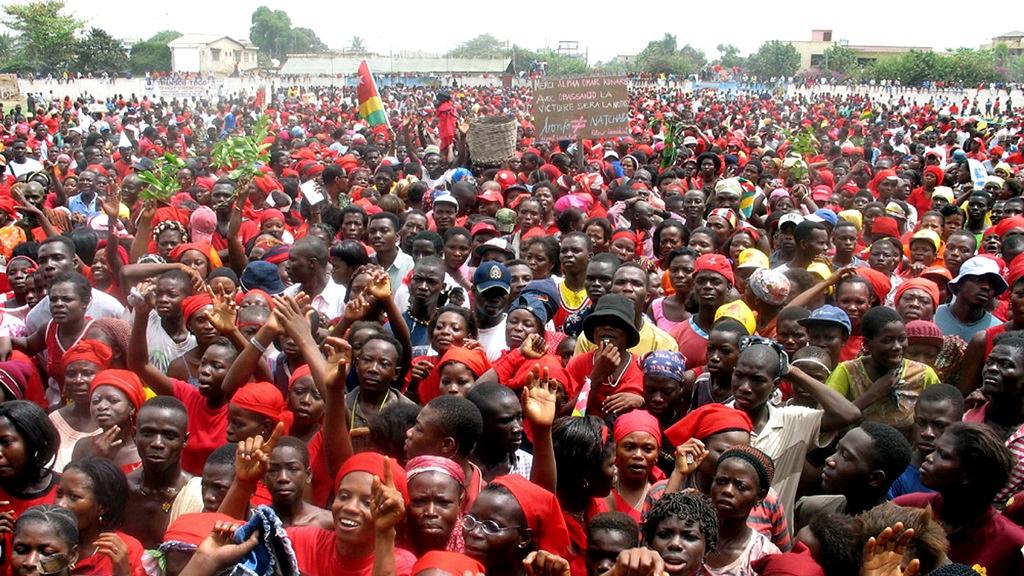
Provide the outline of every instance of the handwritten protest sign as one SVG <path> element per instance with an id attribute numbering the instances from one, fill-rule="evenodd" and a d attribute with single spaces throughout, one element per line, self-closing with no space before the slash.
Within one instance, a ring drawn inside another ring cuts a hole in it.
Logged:
<path id="1" fill-rule="evenodd" d="M 532 112 L 538 140 L 556 139 L 596 138 L 628 135 L 628 96 L 627 81 L 625 77 L 557 77 L 541 79 L 535 86 Z"/>
<path id="2" fill-rule="evenodd" d="M 0 74 L 0 104 L 2 104 L 5 110 L 12 110 L 16 105 L 20 104 L 24 107 L 26 103 L 21 94 L 16 74 Z"/>

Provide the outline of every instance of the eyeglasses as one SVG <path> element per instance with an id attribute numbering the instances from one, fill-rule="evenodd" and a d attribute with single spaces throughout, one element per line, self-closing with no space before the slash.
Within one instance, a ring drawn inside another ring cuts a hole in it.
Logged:
<path id="1" fill-rule="evenodd" d="M 463 528 L 466 532 L 472 532 L 479 526 L 485 535 L 494 536 L 498 535 L 506 531 L 521 528 L 521 526 L 516 526 L 502 527 L 492 520 L 480 521 L 472 515 L 468 514 L 463 517 L 461 524 Z"/>

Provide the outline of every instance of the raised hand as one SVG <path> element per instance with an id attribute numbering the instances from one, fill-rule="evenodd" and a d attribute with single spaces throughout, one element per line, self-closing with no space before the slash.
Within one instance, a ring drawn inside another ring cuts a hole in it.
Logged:
<path id="1" fill-rule="evenodd" d="M 218 567 L 222 569 L 235 564 L 256 547 L 259 541 L 259 531 L 254 531 L 243 543 L 236 543 L 232 540 L 235 531 L 242 525 L 223 521 L 218 521 L 210 535 L 206 537 L 196 550 L 196 556 L 205 557 Z"/>
<path id="2" fill-rule="evenodd" d="M 235 475 L 238 480 L 244 482 L 255 483 L 266 474 L 268 468 L 270 455 L 284 431 L 284 424 L 279 422 L 275 428 L 270 438 L 266 441 L 260 436 L 250 437 L 239 443 L 236 453 L 235 464 Z"/>
<path id="3" fill-rule="evenodd" d="M 371 504 L 370 508 L 376 531 L 380 533 L 385 533 L 394 529 L 402 520 L 405 514 L 405 508 L 403 496 L 396 488 L 393 480 L 389 458 L 384 458 L 384 479 L 374 476 L 371 487 Z"/>
<path id="4" fill-rule="evenodd" d="M 327 361 L 325 376 L 326 381 L 325 384 L 328 389 L 336 389 L 344 393 L 345 389 L 345 382 L 347 378 L 352 358 L 352 349 L 350 344 L 346 340 L 335 337 L 328 337 L 324 343 L 329 353 L 326 359 Z"/>
<path id="5" fill-rule="evenodd" d="M 275 297 L 275 307 L 273 314 L 277 319 L 284 332 L 297 341 L 300 337 L 311 335 L 311 323 L 310 318 L 315 312 L 312 308 L 304 309 L 297 300 L 291 297 L 283 296 L 285 297 Z"/>
<path id="6" fill-rule="evenodd" d="M 366 289 L 373 297 L 379 301 L 386 301 L 392 298 L 393 291 L 391 287 L 390 278 L 387 273 L 383 268 L 378 267 L 372 269 L 369 275 L 369 282 Z"/>
<path id="7" fill-rule="evenodd" d="M 120 209 L 121 192 L 120 187 L 115 186 L 106 196 L 101 202 L 101 208 L 108 218 L 108 226 L 113 225 L 117 220 L 119 215 Z"/>
<path id="8" fill-rule="evenodd" d="M 525 570 L 529 576 L 570 576 L 570 563 L 565 559 L 552 553 L 542 550 L 538 550 L 530 553 L 523 561 L 523 565 Z"/>
<path id="9" fill-rule="evenodd" d="M 207 312 L 207 318 L 219 333 L 228 333 L 233 331 L 236 327 L 237 306 L 233 299 L 216 293 L 208 286 L 207 291 L 213 302 L 212 309 Z"/>
<path id="10" fill-rule="evenodd" d="M 677 448 L 675 458 L 675 470 L 684 476 L 689 476 L 698 469 L 701 463 L 710 453 L 699 439 L 691 438 Z"/>
<path id="11" fill-rule="evenodd" d="M 543 356 L 546 352 L 546 342 L 539 334 L 529 334 L 523 341 L 519 349 L 520 352 L 524 358 L 531 359 L 537 359 Z"/>
<path id="12" fill-rule="evenodd" d="M 363 320 L 369 313 L 373 306 L 361 295 L 351 300 L 346 304 L 344 312 L 344 318 L 351 323 Z"/>
<path id="13" fill-rule="evenodd" d="M 189 266 L 183 264 L 179 264 L 179 269 L 183 271 L 189 277 L 194 293 L 206 292 L 208 289 L 204 279 L 196 270 Z"/>
<path id="14" fill-rule="evenodd" d="M 94 456 L 112 459 L 123 444 L 123 440 L 119 438 L 120 431 L 120 427 L 116 425 L 94 437 L 93 442 Z"/>
<path id="15" fill-rule="evenodd" d="M 920 569 L 920 561 L 916 559 L 911 560 L 905 569 L 902 568 L 902 563 L 915 531 L 911 528 L 904 529 L 902 522 L 897 522 L 894 526 L 885 528 L 877 537 L 871 537 L 864 546 L 861 576 L 917 576 Z"/>
<path id="16" fill-rule="evenodd" d="M 410 371 L 411 378 L 411 382 L 418 382 L 427 378 L 434 367 L 434 363 L 428 360 L 420 360 L 412 364 Z"/>
<path id="17" fill-rule="evenodd" d="M 556 406 L 558 383 L 550 377 L 549 370 L 545 366 L 542 371 L 536 364 L 527 376 L 527 383 L 522 393 L 522 399 L 524 414 L 529 422 L 536 428 L 551 428 L 556 415 Z"/>

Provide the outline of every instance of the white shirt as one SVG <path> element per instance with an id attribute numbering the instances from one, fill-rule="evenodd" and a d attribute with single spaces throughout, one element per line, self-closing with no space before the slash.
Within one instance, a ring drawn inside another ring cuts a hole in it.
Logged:
<path id="1" fill-rule="evenodd" d="M 344 312 L 346 291 L 345 287 L 336 283 L 332 279 L 328 277 L 328 281 L 321 293 L 312 298 L 310 304 L 315 311 L 325 314 L 332 321 L 342 316 Z M 294 296 L 302 291 L 302 285 L 297 283 L 285 288 L 284 295 Z"/>
<path id="2" fill-rule="evenodd" d="M 752 435 L 751 445 L 765 453 L 772 458 L 775 464 L 775 475 L 771 487 L 778 492 L 780 501 L 791 520 L 800 477 L 808 450 L 826 444 L 827 440 L 819 437 L 823 410 L 797 406 L 776 407 L 768 404 L 769 419 L 760 433 Z"/>
<path id="3" fill-rule="evenodd" d="M 155 310 L 150 310 L 147 327 L 147 342 L 149 353 L 149 362 L 164 374 L 173 361 L 197 346 L 196 338 L 191 332 L 183 342 L 177 342 L 167 333 L 162 324 L 161 318 Z"/>
<path id="4" fill-rule="evenodd" d="M 409 272 L 414 266 L 414 261 L 412 257 L 399 249 L 395 258 L 391 265 L 386 268 L 390 281 L 392 292 L 394 294 L 402 284 L 402 281 Z"/>
<path id="5" fill-rule="evenodd" d="M 489 361 L 493 362 L 500 358 L 502 354 L 507 348 L 505 335 L 506 321 L 507 315 L 502 313 L 500 322 L 491 328 L 478 328 L 478 341 L 484 349 Z"/>
<path id="6" fill-rule="evenodd" d="M 7 171 L 12 174 L 17 178 L 25 174 L 42 171 L 44 168 L 40 162 L 32 158 L 26 157 L 24 163 L 20 164 L 14 161 L 9 162 Z"/>

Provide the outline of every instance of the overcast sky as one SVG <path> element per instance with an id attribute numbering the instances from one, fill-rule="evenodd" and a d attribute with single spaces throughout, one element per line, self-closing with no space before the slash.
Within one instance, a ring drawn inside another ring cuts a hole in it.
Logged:
<path id="1" fill-rule="evenodd" d="M 347 1 L 335 2 L 176 0 L 168 3 L 66 0 L 74 15 L 121 38 L 145 38 L 160 30 L 247 36 L 252 13 L 260 4 L 287 11 L 294 26 L 311 27 L 330 48 L 345 48 L 354 34 L 360 36 L 369 50 L 380 53 L 412 49 L 439 54 L 480 33 L 489 33 L 528 48 L 556 47 L 560 40 L 577 40 L 592 62 L 641 51 L 651 39 L 660 38 L 665 32 L 676 34 L 681 45 L 688 43 L 703 50 L 711 60 L 717 55 L 715 48 L 721 42 L 733 43 L 746 55 L 768 40 L 809 40 L 812 28 L 833 29 L 833 39 L 858 44 L 926 46 L 939 50 L 963 46 L 976 47 L 997 35 L 1024 28 L 1024 2 L 978 3 L 978 14 L 950 2 L 926 4 L 893 0 L 863 0 L 845 3 L 799 0 L 776 3 L 748 0 L 689 2 L 657 0 L 647 2 L 595 3 L 524 0 L 509 2 L 454 0 L 393 0 L 386 2 Z"/>

